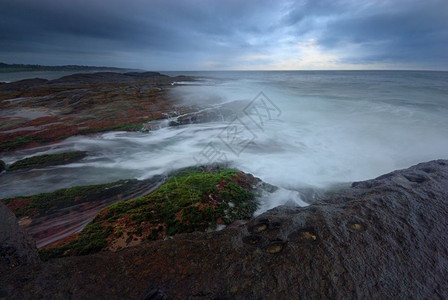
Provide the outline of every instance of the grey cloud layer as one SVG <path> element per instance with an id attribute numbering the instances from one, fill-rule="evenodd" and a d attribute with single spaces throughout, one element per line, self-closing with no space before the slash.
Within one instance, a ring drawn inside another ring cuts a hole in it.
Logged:
<path id="1" fill-rule="evenodd" d="M 354 1 L 252 1 L 158 0 L 154 1 L 132 0 L 80 0 L 76 1 L 62 0 L 3 0 L 0 4 L 0 61 L 51 64 L 75 63 L 112 65 L 156 69 L 201 69 L 207 61 L 218 62 L 217 68 L 231 68 L 238 65 L 240 57 L 261 54 L 271 54 L 270 59 L 275 59 L 272 55 L 282 43 L 295 43 L 310 37 L 316 38 L 323 51 L 339 54 L 342 62 L 363 64 L 375 62 L 383 63 L 397 62 L 430 68 L 435 65 L 448 69 L 448 1 L 442 0 Z M 345 50 L 354 48 L 358 49 L 355 54 Z"/>

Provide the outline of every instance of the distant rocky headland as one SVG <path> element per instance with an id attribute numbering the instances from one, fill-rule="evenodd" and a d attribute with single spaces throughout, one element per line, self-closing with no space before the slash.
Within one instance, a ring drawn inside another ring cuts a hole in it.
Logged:
<path id="1" fill-rule="evenodd" d="M 0 73 L 15 72 L 23 72 L 56 71 L 113 71 L 118 72 L 123 69 L 118 68 L 114 67 L 94 66 L 73 65 L 53 66 L 49 66 L 33 64 L 8 64 L 0 62 Z"/>
<path id="2" fill-rule="evenodd" d="M 387 174 L 371 180 L 352 183 L 351 187 L 320 191 L 318 197 L 302 195 L 310 205 L 306 207 L 280 206 L 253 218 L 260 196 L 269 198 L 277 188 L 251 175 L 223 164 L 217 164 L 184 168 L 143 180 L 127 179 L 101 184 L 69 187 L 35 195 L 4 198 L 0 202 L 0 299 L 66 299 L 266 299 L 332 298 L 448 298 L 448 221 L 448 160 L 436 160 Z M 130 73 L 99 72 L 91 74 L 73 74 L 56 80 L 32 79 L 0 84 L 0 156 L 17 150 L 55 143 L 71 136 L 111 131 L 150 131 L 165 126 L 175 126 L 217 120 L 232 120 L 240 103 L 236 102 L 206 109 L 182 103 L 168 92 L 176 82 L 196 81 L 193 77 L 170 77 L 156 72 Z M 0 171 L 4 174 L 73 163 L 90 156 L 86 150 L 36 155 L 6 163 L 0 160 Z"/>

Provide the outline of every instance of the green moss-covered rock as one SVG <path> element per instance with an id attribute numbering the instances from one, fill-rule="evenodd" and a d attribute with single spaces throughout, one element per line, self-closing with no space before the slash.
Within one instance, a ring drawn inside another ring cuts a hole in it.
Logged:
<path id="1" fill-rule="evenodd" d="M 116 250 L 123 247 L 134 245 L 144 240 L 154 240 L 180 233 L 215 229 L 218 224 L 226 225 L 238 219 L 250 219 L 257 208 L 256 193 L 259 180 L 251 175 L 232 169 L 217 169 L 212 171 L 204 168 L 196 168 L 178 172 L 170 177 L 165 183 L 152 193 L 146 196 L 126 201 L 118 202 L 103 209 L 87 227 L 73 240 L 65 244 L 49 249 L 42 249 L 40 252 L 43 259 L 71 255 L 80 255 L 94 252 L 104 249 Z"/>
<path id="2" fill-rule="evenodd" d="M 15 162 L 8 167 L 8 170 L 29 169 L 41 167 L 45 167 L 54 165 L 58 165 L 71 163 L 79 160 L 87 156 L 87 152 L 83 151 L 73 151 L 71 152 L 66 152 L 54 154 L 47 154 L 34 156 L 23 159 Z"/>

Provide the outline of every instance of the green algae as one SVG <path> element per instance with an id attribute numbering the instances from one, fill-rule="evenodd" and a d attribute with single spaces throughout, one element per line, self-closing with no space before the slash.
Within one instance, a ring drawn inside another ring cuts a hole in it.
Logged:
<path id="1" fill-rule="evenodd" d="M 57 257 L 94 253 L 106 248 L 114 239 L 123 238 L 124 233 L 131 237 L 139 237 L 140 239 L 155 240 L 166 236 L 197 231 L 203 231 L 216 228 L 217 224 L 228 224 L 237 219 L 250 219 L 257 208 L 257 203 L 253 186 L 258 180 L 251 176 L 233 169 L 220 169 L 212 171 L 201 168 L 190 168 L 173 173 L 167 181 L 152 193 L 142 197 L 115 203 L 103 209 L 87 227 L 72 241 L 52 248 L 40 250 L 41 258 L 45 260 Z"/>

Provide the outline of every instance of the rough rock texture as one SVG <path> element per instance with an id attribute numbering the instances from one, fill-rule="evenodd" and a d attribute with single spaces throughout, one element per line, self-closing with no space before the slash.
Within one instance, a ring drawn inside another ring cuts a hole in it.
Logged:
<path id="1" fill-rule="evenodd" d="M 19 225 L 16 217 L 5 205 L 0 202 L 0 250 L 1 264 L 2 272 L 6 268 L 10 268 L 21 264 L 34 262 L 38 260 L 38 255 L 34 240 L 28 237 Z"/>
<path id="2" fill-rule="evenodd" d="M 58 298 L 91 299 L 103 298 L 114 299 L 152 299 L 151 295 L 158 294 L 169 299 L 262 299 L 335 298 L 448 298 L 448 199 L 448 160 L 441 160 L 417 165 L 406 170 L 393 172 L 373 180 L 356 183 L 350 188 L 338 192 L 305 208 L 279 207 L 265 213 L 246 224 L 229 227 L 221 232 L 182 234 L 168 240 L 149 242 L 114 253 L 104 252 L 89 256 L 55 259 L 29 270 L 19 266 L 11 279 L 9 294 L 14 299 Z"/>
<path id="3" fill-rule="evenodd" d="M 21 265 L 27 265 L 39 262 L 37 249 L 33 240 L 27 236 L 25 232 L 19 226 L 18 221 L 14 214 L 4 205 L 0 201 L 0 297 L 5 290 L 3 285 L 9 272 L 13 269 Z"/>

